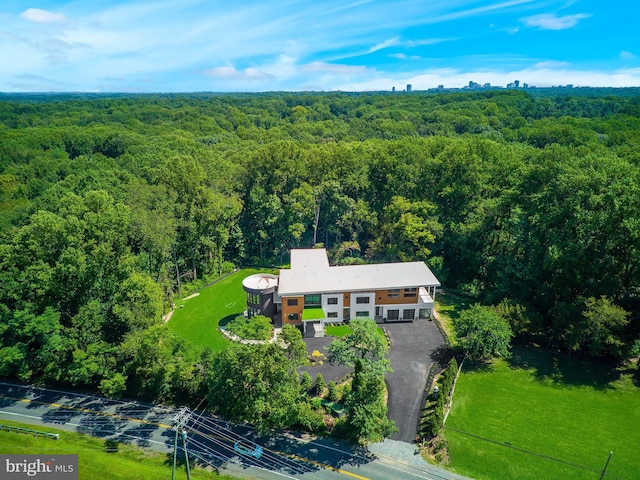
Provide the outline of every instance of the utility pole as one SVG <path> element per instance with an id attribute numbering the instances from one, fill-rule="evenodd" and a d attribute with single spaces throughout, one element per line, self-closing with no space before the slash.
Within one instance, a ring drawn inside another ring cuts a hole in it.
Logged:
<path id="1" fill-rule="evenodd" d="M 185 454 L 185 460 L 187 475 L 187 480 L 191 480 L 190 469 L 187 449 L 186 440 L 187 433 L 184 428 L 192 413 L 187 407 L 182 407 L 180 411 L 173 417 L 172 422 L 173 426 L 172 429 L 175 433 L 174 442 L 173 463 L 171 480 L 175 480 L 175 474 L 177 459 L 177 454 L 178 434 L 182 437 L 184 456 Z"/>
<path id="2" fill-rule="evenodd" d="M 610 450 L 608 458 L 605 465 L 601 475 L 599 480 L 603 480 L 604 477 L 613 452 L 611 451 Z"/>

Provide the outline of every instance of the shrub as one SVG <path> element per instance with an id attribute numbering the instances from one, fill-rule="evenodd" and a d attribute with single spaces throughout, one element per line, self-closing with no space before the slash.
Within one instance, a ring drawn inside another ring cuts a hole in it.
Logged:
<path id="1" fill-rule="evenodd" d="M 301 382 L 300 380 L 301 389 L 303 392 L 307 392 L 311 389 L 312 383 L 312 379 L 310 375 L 307 371 L 304 371 L 302 375 Z"/>
<path id="2" fill-rule="evenodd" d="M 226 327 L 227 330 L 244 339 L 264 340 L 268 340 L 271 336 L 273 328 L 270 319 L 264 316 L 259 315 L 249 319 L 243 316 L 239 316 L 229 322 Z"/>
<path id="3" fill-rule="evenodd" d="M 323 377 L 321 373 L 318 373 L 316 377 L 315 383 L 316 387 L 316 394 L 321 396 L 325 388 L 325 382 Z"/>
<path id="4" fill-rule="evenodd" d="M 342 391 L 341 387 L 334 382 L 329 382 L 327 386 L 328 388 L 328 396 L 330 400 L 337 402 L 341 400 L 342 396 Z"/>

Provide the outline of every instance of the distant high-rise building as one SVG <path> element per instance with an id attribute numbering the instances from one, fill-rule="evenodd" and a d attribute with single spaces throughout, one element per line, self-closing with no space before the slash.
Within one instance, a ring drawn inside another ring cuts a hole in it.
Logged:
<path id="1" fill-rule="evenodd" d="M 412 90 L 412 86 L 411 84 L 407 84 L 406 90 L 407 92 L 411 92 Z"/>
<path id="2" fill-rule="evenodd" d="M 514 82 L 515 86 L 515 88 L 519 88 L 520 81 L 519 80 L 515 80 Z"/>
<path id="3" fill-rule="evenodd" d="M 394 85 L 392 88 L 392 92 L 395 92 L 396 91 L 396 87 Z"/>
<path id="4" fill-rule="evenodd" d="M 438 90 L 442 90 L 444 89 L 444 85 L 442 84 L 437 86 Z"/>

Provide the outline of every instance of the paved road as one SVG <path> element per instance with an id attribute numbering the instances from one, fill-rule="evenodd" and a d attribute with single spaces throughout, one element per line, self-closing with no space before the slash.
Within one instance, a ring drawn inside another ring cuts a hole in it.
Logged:
<path id="1" fill-rule="evenodd" d="M 190 457 L 209 464 L 228 474 L 241 478 L 327 480 L 350 478 L 360 480 L 391 480 L 406 478 L 430 480 L 463 479 L 458 476 L 424 463 L 408 443 L 389 441 L 373 446 L 374 453 L 331 439 L 320 439 L 304 435 L 286 433 L 269 437 L 259 437 L 250 426 L 231 424 L 213 416 L 193 414 L 186 425 L 188 449 Z M 175 432 L 171 431 L 171 421 L 179 410 L 134 402 L 117 402 L 101 398 L 0 382 L 0 420 L 7 419 L 31 424 L 46 425 L 56 429 L 80 432 L 107 439 L 113 438 L 166 453 L 171 452 Z M 263 446 L 264 454 L 259 460 L 237 455 L 233 449 L 234 442 L 240 439 L 249 439 Z"/>
<path id="2" fill-rule="evenodd" d="M 388 404 L 389 418 L 394 421 L 399 431 L 392 436 L 393 439 L 411 443 L 415 441 L 421 411 L 424 406 L 424 390 L 429 370 L 433 362 L 432 356 L 435 350 L 444 344 L 444 340 L 434 321 L 422 320 L 416 320 L 409 323 L 389 323 L 384 325 L 391 340 L 389 355 L 393 372 L 386 375 L 389 393 Z"/>

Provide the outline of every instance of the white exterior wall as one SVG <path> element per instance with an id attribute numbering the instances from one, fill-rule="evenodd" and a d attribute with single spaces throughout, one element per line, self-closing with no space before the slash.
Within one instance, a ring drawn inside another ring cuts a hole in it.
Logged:
<path id="1" fill-rule="evenodd" d="M 422 308 L 433 308 L 427 305 L 416 303 L 411 303 L 409 304 L 391 304 L 377 305 L 380 309 L 380 316 L 384 319 L 388 319 L 388 310 L 398 310 L 399 312 L 398 320 L 404 320 L 404 309 L 414 309 L 414 318 L 416 321 L 419 317 L 419 310 Z"/>
<path id="2" fill-rule="evenodd" d="M 337 293 L 329 293 L 321 295 L 321 306 L 326 316 L 328 322 L 332 322 L 339 321 L 343 321 L 343 300 L 344 294 L 335 292 Z M 329 304 L 328 301 L 329 298 L 338 298 L 338 304 Z M 329 318 L 329 312 L 336 312 L 338 316 L 335 318 Z"/>
<path id="3" fill-rule="evenodd" d="M 368 313 L 367 317 L 373 319 L 375 315 L 375 292 L 350 292 L 350 313 L 351 319 L 358 318 L 357 312 L 362 312 L 367 311 Z M 366 303 L 358 304 L 357 301 L 358 298 L 368 298 L 370 302 Z"/>

